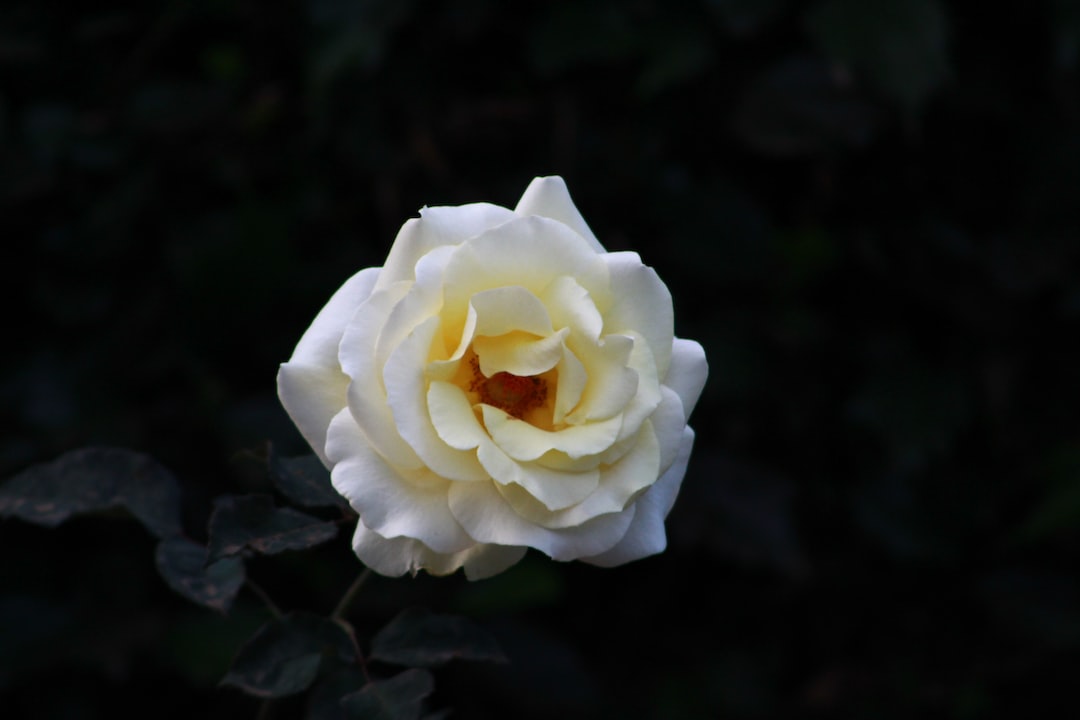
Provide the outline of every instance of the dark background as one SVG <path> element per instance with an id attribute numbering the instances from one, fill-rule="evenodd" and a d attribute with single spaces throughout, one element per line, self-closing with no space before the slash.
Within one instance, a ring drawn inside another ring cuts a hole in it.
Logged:
<path id="1" fill-rule="evenodd" d="M 201 540 L 213 496 L 268 489 L 253 455 L 268 439 L 287 454 L 305 450 L 275 398 L 275 371 L 329 295 L 358 268 L 381 264 L 399 226 L 422 206 L 487 200 L 512 207 L 534 175 L 562 174 L 589 224 L 609 249 L 633 249 L 658 270 L 674 294 L 677 334 L 703 342 L 711 377 L 693 419 L 698 444 L 669 525 L 668 552 L 615 570 L 554 563 L 537 554 L 494 580 L 374 578 L 351 615 L 363 639 L 410 603 L 473 616 L 497 635 L 510 665 L 456 664 L 438 672 L 431 706 L 464 718 L 1046 718 L 1055 707 L 1074 707 L 1080 643 L 1080 351 L 1080 6 L 1067 0 L 1000 5 L 969 0 L 767 0 L 492 2 L 199 0 L 195 2 L 6 3 L 0 11 L 0 235 L 3 239 L 4 348 L 0 361 L 0 470 L 4 476 L 86 444 L 119 445 L 152 454 L 181 478 L 187 531 Z M 0 522 L 0 714 L 7 718 L 254 717 L 259 703 L 217 683 L 240 644 L 267 616 L 254 595 L 243 593 L 227 619 L 172 595 L 153 569 L 153 539 L 133 521 L 87 516 L 51 531 L 10 519 Z M 316 551 L 256 560 L 249 571 L 284 608 L 328 613 L 359 570 L 345 537 Z M 283 704 L 278 717 L 301 716 L 301 700 Z"/>

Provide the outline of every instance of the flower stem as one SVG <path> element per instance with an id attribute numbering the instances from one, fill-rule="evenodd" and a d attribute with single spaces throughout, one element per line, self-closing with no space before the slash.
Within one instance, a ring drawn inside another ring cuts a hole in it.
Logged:
<path id="1" fill-rule="evenodd" d="M 335 608 L 332 614 L 332 619 L 337 620 L 342 619 L 361 588 L 371 575 L 373 571 L 369 568 L 365 568 L 347 590 Z"/>
<path id="2" fill-rule="evenodd" d="M 254 594 L 258 596 L 275 619 L 279 620 L 283 618 L 283 614 L 281 611 L 271 599 L 265 590 L 251 579 L 246 577 L 245 583 Z"/>

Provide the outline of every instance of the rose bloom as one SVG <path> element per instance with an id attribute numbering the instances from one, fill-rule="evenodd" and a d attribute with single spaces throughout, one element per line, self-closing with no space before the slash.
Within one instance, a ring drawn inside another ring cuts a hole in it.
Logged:
<path id="1" fill-rule="evenodd" d="M 353 542 L 357 557 L 380 574 L 395 576 L 422 569 L 441 576 L 462 567 L 470 580 L 495 575 L 517 562 L 531 546 L 560 561 L 579 560 L 601 566 L 614 566 L 662 551 L 666 545 L 664 523 L 684 476 L 694 436 L 686 421 L 704 386 L 708 366 L 699 343 L 674 337 L 672 299 L 658 275 L 633 252 L 606 252 L 576 209 L 561 177 L 533 180 L 514 210 L 486 203 L 426 208 L 402 227 L 382 268 L 367 268 L 352 276 L 319 313 L 278 375 L 279 399 L 303 435 L 331 472 L 332 483 L 360 515 Z"/>

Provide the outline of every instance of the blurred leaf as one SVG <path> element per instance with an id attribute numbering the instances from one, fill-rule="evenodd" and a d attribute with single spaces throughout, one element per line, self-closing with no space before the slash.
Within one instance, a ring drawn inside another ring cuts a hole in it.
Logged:
<path id="1" fill-rule="evenodd" d="M 809 12 L 807 20 L 811 36 L 830 58 L 848 65 L 864 76 L 883 94 L 910 112 L 918 112 L 933 91 L 940 87 L 950 75 L 950 65 L 946 47 L 948 31 L 947 17 L 938 0 L 828 0 Z"/>
<path id="2" fill-rule="evenodd" d="M 823 61 L 803 56 L 792 56 L 774 65 L 752 84 L 735 109 L 732 127 L 737 135 L 751 147 L 761 152 L 777 155 L 813 154 L 835 149 L 861 147 L 867 144 L 873 136 L 875 120 L 872 108 L 854 96 L 850 89 Z"/>
<path id="3" fill-rule="evenodd" d="M 12 516 L 47 527 L 59 525 L 72 515 L 100 511 L 116 507 L 125 508 L 158 538 L 167 538 L 181 533 L 179 488 L 172 474 L 147 455 L 123 449 L 92 447 L 69 452 L 52 462 L 32 466 L 5 482 L 0 488 L 0 516 Z"/>
<path id="4" fill-rule="evenodd" d="M 264 495 L 224 496 L 216 499 L 209 523 L 209 562 L 236 554 L 247 548 L 263 554 L 276 554 L 286 550 L 297 550 L 310 548 L 334 538 L 337 533 L 337 525 L 289 508 L 275 508 L 272 497 Z"/>
<path id="5" fill-rule="evenodd" d="M 1044 472 L 1049 478 L 1049 488 L 1023 525 L 1020 534 L 1025 540 L 1041 540 L 1065 530 L 1080 531 L 1080 446 L 1067 446 L 1052 456 Z"/>
<path id="6" fill-rule="evenodd" d="M 789 478 L 756 465 L 718 453 L 699 452 L 696 462 L 698 476 L 709 478 L 708 482 L 698 482 L 686 487 L 673 512 L 678 513 L 678 520 L 668 524 L 681 543 L 704 544 L 715 552 L 750 566 L 769 567 L 794 577 L 802 576 L 809 570 L 795 528 L 791 507 L 794 497 L 794 486 Z"/>
<path id="7" fill-rule="evenodd" d="M 348 0 L 309 0 L 309 9 L 312 26 L 324 35 L 311 54 L 310 77 L 316 98 L 320 98 L 337 80 L 351 70 L 369 70 L 379 65 L 393 34 L 413 13 L 413 0 L 368 0 L 364 2 L 352 2 Z"/>
<path id="8" fill-rule="evenodd" d="M 709 0 L 708 4 L 720 17 L 727 31 L 734 35 L 749 35 L 760 29 L 762 25 L 774 19 L 786 8 L 788 0 Z"/>
<path id="9" fill-rule="evenodd" d="M 300 506 L 316 508 L 323 507 L 337 507 L 345 509 L 349 507 L 348 501 L 333 488 L 329 472 L 315 454 L 290 459 L 278 455 L 271 444 L 268 448 L 268 466 L 271 480 L 280 492 L 290 500 Z"/>
<path id="10" fill-rule="evenodd" d="M 361 689 L 368 682 L 357 667 L 345 667 L 329 675 L 314 687 L 308 701 L 306 716 L 306 720 L 348 720 L 351 716 L 341 703 L 342 698 Z"/>
<path id="11" fill-rule="evenodd" d="M 530 57 L 535 67 L 542 73 L 557 73 L 587 64 L 615 62 L 628 57 L 638 50 L 638 37 L 633 23 L 627 12 L 627 6 L 617 3 L 593 1 L 555 4 L 549 7 L 538 24 L 532 28 L 529 45 Z"/>
<path id="12" fill-rule="evenodd" d="M 979 590 L 990 611 L 999 622 L 1020 636 L 1054 648 L 1074 648 L 1080 645 L 1080 584 L 1072 574 L 1018 568 L 998 571 L 987 575 L 979 585 Z"/>
<path id="13" fill-rule="evenodd" d="M 264 698 L 278 698 L 301 692 L 311 686 L 324 664 L 338 661 L 350 663 L 357 659 L 351 639 L 342 628 L 329 619 L 305 613 L 294 613 L 266 624 L 241 648 L 222 684 L 236 687 L 251 695 Z"/>
<path id="14" fill-rule="evenodd" d="M 239 558 L 226 558 L 207 565 L 207 548 L 179 536 L 161 541 L 156 549 L 156 565 L 161 575 L 172 589 L 193 602 L 226 614 L 245 579 L 244 563 Z"/>
<path id="15" fill-rule="evenodd" d="M 636 85 L 636 91 L 647 98 L 704 71 L 713 58 L 711 38 L 707 35 L 701 25 L 693 19 L 688 19 L 656 30 L 648 34 L 647 60 Z"/>
<path id="16" fill-rule="evenodd" d="M 399 614 L 374 637 L 372 644 L 372 657 L 385 662 L 412 667 L 436 667 L 454 659 L 505 662 L 506 658 L 493 637 L 469 619 L 458 616 L 434 614 L 424 608 L 411 608 Z"/>
<path id="17" fill-rule="evenodd" d="M 411 669 L 389 679 L 372 682 L 358 692 L 346 696 L 340 701 L 349 713 L 349 717 L 366 720 L 418 720 L 422 712 L 422 702 L 434 689 L 434 679 L 428 671 L 419 669 Z"/>

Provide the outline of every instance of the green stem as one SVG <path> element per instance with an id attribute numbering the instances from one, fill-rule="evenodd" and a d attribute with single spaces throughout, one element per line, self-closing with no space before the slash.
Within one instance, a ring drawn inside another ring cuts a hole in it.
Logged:
<path id="1" fill-rule="evenodd" d="M 362 572 L 347 590 L 335 608 L 331 616 L 333 620 L 342 620 L 345 614 L 361 588 L 372 574 L 371 568 L 365 568 Z"/>
<path id="2" fill-rule="evenodd" d="M 276 620 L 283 619 L 283 613 L 271 599 L 265 590 L 250 578 L 246 578 L 245 583 L 254 594 L 258 596 Z"/>

